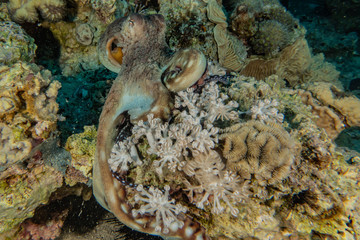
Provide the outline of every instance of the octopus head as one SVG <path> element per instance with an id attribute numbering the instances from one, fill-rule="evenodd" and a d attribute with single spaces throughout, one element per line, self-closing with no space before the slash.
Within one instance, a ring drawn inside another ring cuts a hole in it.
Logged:
<path id="1" fill-rule="evenodd" d="M 157 14 L 145 16 L 140 14 L 132 14 L 126 17 L 120 18 L 109 25 L 101 37 L 98 46 L 98 52 L 101 63 L 110 70 L 114 72 L 120 72 L 122 62 L 128 48 L 135 45 L 140 45 L 146 42 L 154 41 L 153 36 L 157 36 L 157 38 L 165 38 L 164 34 L 166 27 L 165 20 L 162 15 Z"/>

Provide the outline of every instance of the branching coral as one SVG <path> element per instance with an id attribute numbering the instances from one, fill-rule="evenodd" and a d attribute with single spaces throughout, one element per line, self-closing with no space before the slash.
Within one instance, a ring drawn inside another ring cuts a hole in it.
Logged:
<path id="1" fill-rule="evenodd" d="M 12 19 L 17 22 L 25 22 L 23 21 L 31 22 L 35 22 L 40 20 L 39 12 L 42 19 L 49 21 L 60 21 L 64 16 L 66 9 L 66 5 L 65 1 L 61 0 L 29 0 L 24 2 L 19 0 L 11 0 L 8 4 L 8 9 Z"/>
<path id="2" fill-rule="evenodd" d="M 223 130 L 224 134 L 220 136 L 220 139 L 224 140 L 224 148 L 223 153 L 228 162 L 227 163 L 228 169 L 238 172 L 241 177 L 247 179 L 251 179 L 254 177 L 262 185 L 269 184 L 273 184 L 280 181 L 288 176 L 292 164 L 294 159 L 294 152 L 293 154 L 294 143 L 289 134 L 280 126 L 274 123 L 266 125 L 258 121 L 249 121 L 249 122 L 232 126 L 230 128 Z"/>

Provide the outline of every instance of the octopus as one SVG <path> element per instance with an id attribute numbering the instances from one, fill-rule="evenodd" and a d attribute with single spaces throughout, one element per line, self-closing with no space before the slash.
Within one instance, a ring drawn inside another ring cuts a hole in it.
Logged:
<path id="1" fill-rule="evenodd" d="M 98 202 L 106 209 L 114 214 L 122 223 L 135 230 L 159 236 L 168 239 L 209 239 L 201 225 L 186 215 L 183 226 L 173 226 L 167 233 L 157 232 L 154 226 L 155 217 L 143 215 L 133 216 L 132 212 L 133 206 L 126 200 L 127 192 L 125 184 L 115 177 L 108 165 L 111 150 L 120 131 L 119 127 L 129 118 L 130 122 L 145 121 L 148 114 L 153 114 L 156 118 L 166 119 L 170 117 L 173 105 L 172 92 L 182 91 L 196 83 L 202 77 L 206 70 L 206 58 L 200 51 L 193 49 L 184 49 L 174 53 L 169 48 L 165 40 L 166 25 L 163 15 L 148 15 L 132 14 L 126 17 L 120 18 L 109 25 L 101 37 L 98 46 L 98 53 L 101 61 L 106 68 L 117 73 L 117 77 L 114 81 L 107 98 L 100 117 L 98 129 L 96 153 L 93 171 L 93 192 Z"/>

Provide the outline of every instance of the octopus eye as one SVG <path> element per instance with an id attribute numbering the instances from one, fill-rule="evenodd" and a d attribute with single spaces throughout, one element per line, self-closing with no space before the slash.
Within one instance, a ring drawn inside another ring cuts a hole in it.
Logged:
<path id="1" fill-rule="evenodd" d="M 134 21 L 132 19 L 128 19 L 130 20 L 128 21 L 130 26 L 133 27 L 134 25 Z"/>

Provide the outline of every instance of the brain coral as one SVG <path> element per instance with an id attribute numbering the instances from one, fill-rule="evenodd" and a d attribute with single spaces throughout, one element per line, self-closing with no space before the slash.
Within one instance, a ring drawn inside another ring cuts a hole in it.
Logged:
<path id="1" fill-rule="evenodd" d="M 34 42 L 34 39 L 27 35 L 23 29 L 17 24 L 13 22 L 9 21 L 0 22 L 0 64 L 6 64 L 4 65 L 12 64 L 20 60 L 25 61 L 30 61 L 34 59 L 35 55 L 35 51 L 37 47 Z"/>
<path id="2" fill-rule="evenodd" d="M 53 22 L 61 20 L 65 13 L 65 9 L 66 5 L 65 1 L 61 0 L 28 0 L 24 1 L 18 0 L 10 0 L 8 4 L 8 9 L 11 17 L 14 21 L 19 22 L 25 22 L 23 21 L 31 22 L 35 22 L 39 20 L 39 19 L 43 19 L 49 21 L 53 21 Z M 40 12 L 41 18 L 39 15 Z"/>
<path id="3" fill-rule="evenodd" d="M 294 155 L 293 151 L 294 143 L 290 136 L 280 125 L 273 123 L 264 124 L 259 121 L 249 121 L 249 122 L 237 124 L 223 131 L 226 132 L 219 137 L 224 140 L 224 147 L 223 154 L 227 161 L 228 168 L 239 173 L 240 176 L 246 179 L 250 179 L 254 177 L 258 180 L 260 185 L 272 184 L 277 182 L 288 176 L 291 164 L 293 163 Z"/>

